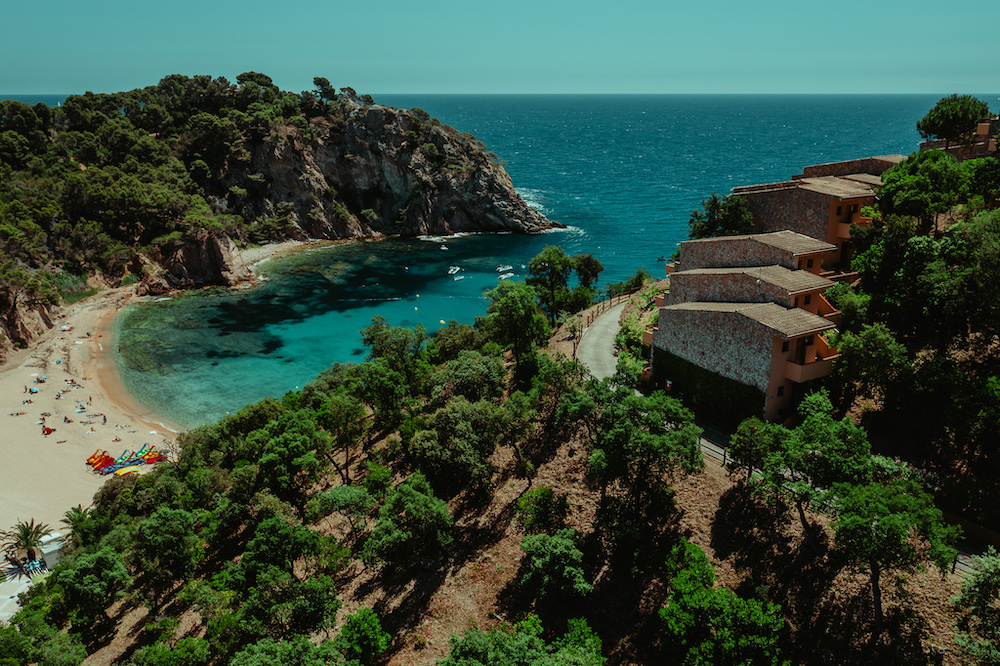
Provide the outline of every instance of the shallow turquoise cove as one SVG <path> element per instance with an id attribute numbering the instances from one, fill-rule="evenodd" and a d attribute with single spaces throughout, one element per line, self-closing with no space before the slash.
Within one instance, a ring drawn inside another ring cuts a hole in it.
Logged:
<path id="1" fill-rule="evenodd" d="M 548 242 L 573 241 L 574 231 L 539 236 L 487 235 L 438 241 L 396 240 L 329 247 L 274 260 L 261 266 L 269 281 L 250 290 L 232 291 L 220 289 L 183 294 L 166 299 L 150 299 L 124 309 L 116 324 L 119 367 L 126 389 L 153 411 L 181 425 L 190 426 L 208 422 L 266 396 L 278 397 L 302 385 L 336 361 L 362 361 L 365 355 L 359 332 L 376 316 L 385 317 L 392 325 L 421 326 L 434 332 L 444 320 L 471 323 L 487 309 L 483 293 L 498 284 L 498 265 L 511 264 L 519 277 L 525 272 L 522 266 Z M 462 268 L 455 276 L 448 273 L 452 265 Z"/>

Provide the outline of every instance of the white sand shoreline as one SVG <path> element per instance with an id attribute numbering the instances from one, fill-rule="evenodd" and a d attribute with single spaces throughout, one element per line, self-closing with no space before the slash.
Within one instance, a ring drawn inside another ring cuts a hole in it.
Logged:
<path id="1" fill-rule="evenodd" d="M 66 532 L 60 522 L 66 511 L 79 504 L 89 506 L 96 491 L 108 480 L 91 471 L 85 460 L 96 451 L 104 450 L 116 457 L 126 450 L 137 450 L 147 443 L 171 455 L 178 435 L 183 429 L 137 401 L 124 389 L 115 367 L 114 350 L 110 349 L 112 325 L 117 312 L 136 296 L 134 285 L 105 291 L 60 310 L 53 316 L 54 328 L 42 334 L 25 349 L 11 353 L 0 369 L 0 449 L 5 463 L 0 469 L 0 530 L 8 529 L 20 521 L 46 522 L 53 530 Z M 244 264 L 255 267 L 280 254 L 312 243 L 289 241 L 240 251 Z M 43 434 L 42 414 L 45 426 L 56 429 L 47 436 Z"/>

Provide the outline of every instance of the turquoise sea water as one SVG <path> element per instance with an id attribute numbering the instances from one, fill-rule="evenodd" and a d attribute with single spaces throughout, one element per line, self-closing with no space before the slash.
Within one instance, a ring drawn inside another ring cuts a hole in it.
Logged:
<path id="1" fill-rule="evenodd" d="M 377 314 L 398 325 L 422 324 L 431 330 L 451 319 L 469 323 L 486 311 L 482 293 L 497 284 L 496 266 L 510 263 L 521 277 L 524 265 L 546 244 L 561 244 L 569 253 L 592 252 L 606 265 L 602 283 L 623 280 L 641 266 L 659 275 L 662 262 L 686 236 L 689 212 L 714 191 L 726 194 L 733 186 L 784 180 L 810 164 L 916 150 L 919 139 L 914 123 L 939 99 L 937 95 L 896 96 L 382 96 L 375 101 L 395 106 L 420 107 L 459 130 L 473 133 L 504 160 L 518 192 L 550 218 L 571 228 L 535 237 L 485 235 L 439 241 L 407 240 L 352 244 L 266 264 L 269 282 L 258 289 L 230 294 L 218 289 L 129 307 L 118 320 L 117 330 L 128 364 L 121 364 L 124 385 L 152 410 L 186 426 L 207 422 L 265 396 L 278 396 L 305 383 L 333 362 L 363 360 L 359 331 Z M 450 264 L 463 267 L 459 282 L 447 274 Z"/>

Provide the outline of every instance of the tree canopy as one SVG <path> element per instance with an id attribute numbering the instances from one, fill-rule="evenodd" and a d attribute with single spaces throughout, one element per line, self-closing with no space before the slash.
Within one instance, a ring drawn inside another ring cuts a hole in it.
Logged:
<path id="1" fill-rule="evenodd" d="M 914 481 L 895 480 L 888 483 L 876 482 L 856 485 L 839 484 L 833 489 L 836 499 L 835 538 L 838 549 L 857 567 L 868 571 L 871 583 L 875 634 L 881 632 L 883 620 L 881 577 L 883 573 L 911 571 L 923 562 L 931 562 L 944 571 L 957 554 L 953 547 L 961 528 L 945 526 L 941 512 L 934 504 L 932 497 Z M 920 540 L 922 547 L 918 548 L 915 538 Z"/>
<path id="2" fill-rule="evenodd" d="M 747 234 L 753 233 L 755 229 L 752 215 L 744 199 L 736 195 L 728 195 L 720 198 L 714 191 L 709 198 L 702 201 L 703 210 L 692 210 L 689 222 L 689 238 L 694 239 Z"/>
<path id="3" fill-rule="evenodd" d="M 943 139 L 947 142 L 961 141 L 972 135 L 976 128 L 977 122 L 990 116 L 988 104 L 970 95 L 963 95 L 953 94 L 939 100 L 935 105 L 917 124 L 917 128 L 923 138 Z"/>

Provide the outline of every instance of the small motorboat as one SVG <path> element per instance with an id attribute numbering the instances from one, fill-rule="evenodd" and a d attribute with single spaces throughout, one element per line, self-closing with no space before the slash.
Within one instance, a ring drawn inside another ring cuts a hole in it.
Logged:
<path id="1" fill-rule="evenodd" d="M 448 272 L 449 275 L 454 275 L 460 271 L 462 269 L 458 266 L 453 265 L 449 267 Z"/>
<path id="2" fill-rule="evenodd" d="M 515 274 L 512 272 L 508 272 L 500 275 L 499 278 L 501 280 L 506 280 L 510 278 L 514 277 Z"/>
<path id="3" fill-rule="evenodd" d="M 444 244 L 441 244 L 440 247 L 441 250 L 446 250 L 450 249 Z"/>
<path id="4" fill-rule="evenodd" d="M 505 273 L 509 272 L 513 270 L 513 266 L 509 265 L 502 265 L 497 267 L 496 271 L 499 273 Z"/>
<path id="5" fill-rule="evenodd" d="M 462 280 L 466 277 L 463 275 L 457 275 L 453 277 L 453 280 L 456 281 Z"/>

